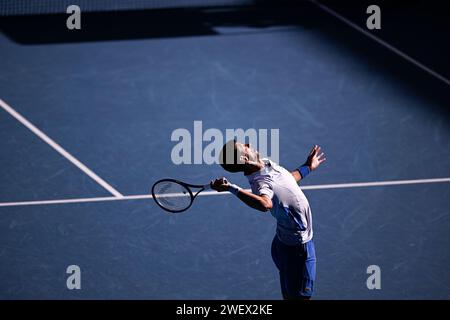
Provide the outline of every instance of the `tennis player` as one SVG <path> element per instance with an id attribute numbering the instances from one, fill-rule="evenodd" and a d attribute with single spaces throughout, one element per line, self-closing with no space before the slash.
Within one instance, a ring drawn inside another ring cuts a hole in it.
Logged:
<path id="1" fill-rule="evenodd" d="M 319 146 L 314 146 L 308 156 L 305 163 L 295 170 L 290 172 L 268 159 L 261 159 L 259 153 L 248 144 L 244 144 L 234 141 L 229 141 L 223 147 L 219 156 L 219 163 L 228 172 L 243 172 L 248 179 L 252 192 L 247 191 L 223 178 L 211 181 L 211 188 L 219 192 L 229 191 L 250 207 L 263 212 L 270 211 L 277 221 L 276 234 L 272 243 L 272 258 L 279 272 L 282 295 L 284 299 L 310 299 L 313 293 L 316 270 L 316 260 L 313 236 L 311 210 L 307 199 L 297 183 L 304 178 L 312 171 L 316 169 L 326 160 Z"/>

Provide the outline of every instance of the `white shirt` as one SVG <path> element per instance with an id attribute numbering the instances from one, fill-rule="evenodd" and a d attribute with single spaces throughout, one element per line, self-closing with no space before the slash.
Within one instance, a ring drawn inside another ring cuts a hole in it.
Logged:
<path id="1" fill-rule="evenodd" d="M 297 183 L 291 173 L 271 160 L 263 159 L 265 166 L 264 168 L 247 176 L 253 193 L 259 195 L 264 195 L 268 197 L 272 200 L 273 206 L 270 213 L 277 219 L 277 228 L 276 232 L 280 240 L 287 245 L 297 245 L 305 243 L 311 240 L 313 236 L 311 210 L 307 199 Z"/>

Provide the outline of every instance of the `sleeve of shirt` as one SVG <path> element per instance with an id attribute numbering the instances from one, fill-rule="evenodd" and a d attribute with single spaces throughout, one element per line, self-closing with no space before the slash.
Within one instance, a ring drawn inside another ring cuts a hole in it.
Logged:
<path id="1" fill-rule="evenodd" d="M 264 195 L 272 199 L 272 198 L 274 194 L 273 190 L 272 185 L 269 180 L 264 179 L 257 182 L 256 189 L 257 193 L 261 196 Z"/>

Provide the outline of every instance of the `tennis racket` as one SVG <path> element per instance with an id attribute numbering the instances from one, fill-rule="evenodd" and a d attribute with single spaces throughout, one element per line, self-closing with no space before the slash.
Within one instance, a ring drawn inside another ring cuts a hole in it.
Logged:
<path id="1" fill-rule="evenodd" d="M 159 207 L 171 213 L 179 213 L 185 211 L 190 208 L 195 198 L 203 191 L 210 188 L 210 184 L 198 185 L 189 184 L 175 179 L 163 179 L 154 183 L 152 187 L 152 196 Z M 199 189 L 194 195 L 192 188 Z"/>

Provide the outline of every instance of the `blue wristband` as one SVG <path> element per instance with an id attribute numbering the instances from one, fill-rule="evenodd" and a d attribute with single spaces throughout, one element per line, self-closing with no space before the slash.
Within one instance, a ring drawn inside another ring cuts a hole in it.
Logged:
<path id="1" fill-rule="evenodd" d="M 298 168 L 298 170 L 303 180 L 311 171 L 311 169 L 306 165 L 302 165 L 302 166 Z"/>

